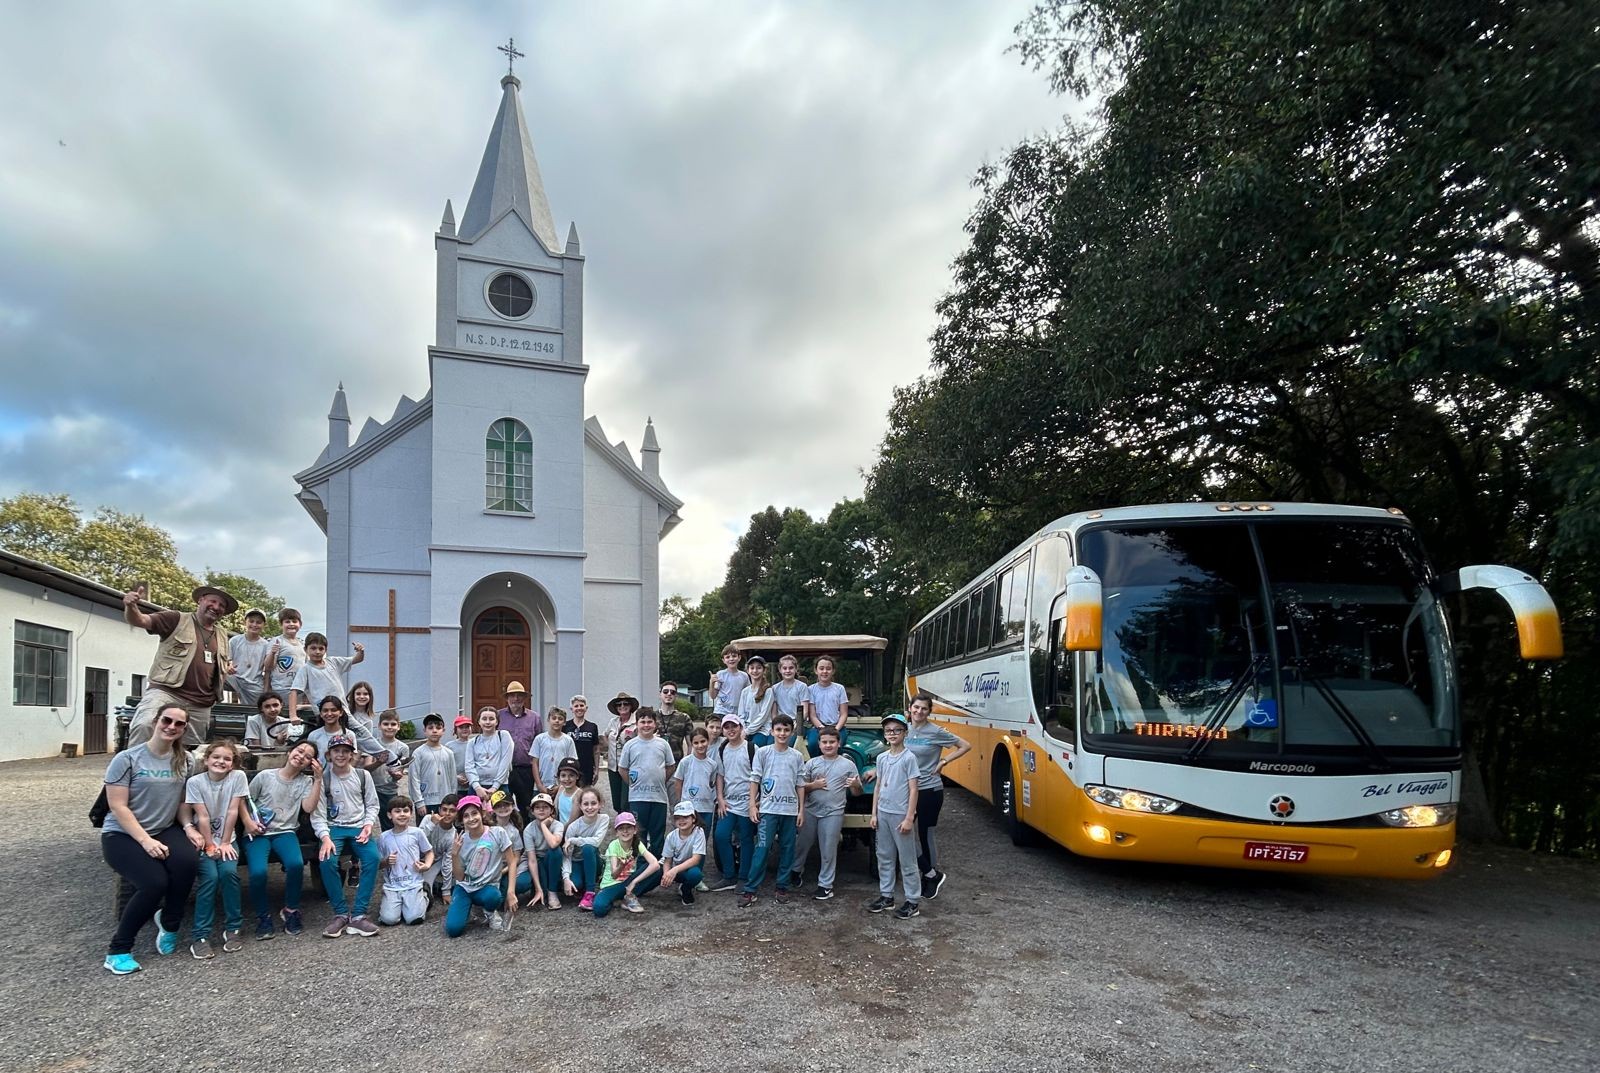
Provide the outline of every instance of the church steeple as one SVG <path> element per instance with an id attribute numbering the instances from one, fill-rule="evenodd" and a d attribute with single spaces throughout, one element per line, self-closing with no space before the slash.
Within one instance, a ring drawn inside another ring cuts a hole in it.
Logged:
<path id="1" fill-rule="evenodd" d="M 329 426 L 329 442 L 327 454 L 330 459 L 337 458 L 348 450 L 350 442 L 350 429 L 351 421 L 348 410 L 344 388 L 341 380 L 334 395 L 328 418 Z"/>
<path id="2" fill-rule="evenodd" d="M 503 96 L 469 200 L 456 231 L 464 241 L 473 241 L 508 209 L 514 210 L 552 255 L 562 251 L 520 103 L 520 80 L 508 73 L 502 78 Z"/>
<path id="3" fill-rule="evenodd" d="M 643 437 L 640 452 L 642 470 L 649 476 L 653 478 L 659 478 L 659 458 L 661 450 L 656 435 L 652 419 L 647 417 L 647 425 Z"/>

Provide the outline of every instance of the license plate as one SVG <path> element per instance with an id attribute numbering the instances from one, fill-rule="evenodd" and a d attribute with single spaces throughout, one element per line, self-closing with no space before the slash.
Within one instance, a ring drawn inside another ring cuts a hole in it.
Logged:
<path id="1" fill-rule="evenodd" d="M 1295 863 L 1307 861 L 1309 854 L 1309 845 L 1260 842 L 1245 842 L 1242 857 L 1247 860 L 1277 861 Z"/>

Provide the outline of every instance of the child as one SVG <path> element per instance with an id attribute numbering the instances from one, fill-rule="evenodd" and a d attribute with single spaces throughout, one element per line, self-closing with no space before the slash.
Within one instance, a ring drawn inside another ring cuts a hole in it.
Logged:
<path id="1" fill-rule="evenodd" d="M 630 812 L 621 812 L 615 819 L 616 838 L 607 845 L 604 854 L 605 871 L 598 892 L 592 902 L 592 911 L 596 918 L 604 917 L 619 898 L 628 912 L 637 914 L 644 911 L 637 896 L 652 889 L 660 883 L 660 862 L 639 837 L 637 820 Z"/>
<path id="2" fill-rule="evenodd" d="M 321 875 L 334 915 L 321 936 L 332 939 L 346 933 L 359 937 L 374 937 L 379 931 L 367 918 L 381 856 L 373 833 L 378 819 L 378 799 L 371 775 L 355 766 L 356 745 L 346 734 L 329 737 L 324 753 L 330 766 L 323 774 L 323 795 L 312 815 L 312 828 L 321 841 L 319 856 Z M 360 874 L 353 908 L 346 899 L 343 879 L 339 872 L 339 856 L 347 848 L 357 858 Z M 324 703 L 325 716 L 329 703 L 338 699 L 330 696 Z"/>
<path id="3" fill-rule="evenodd" d="M 273 640 L 266 656 L 265 688 L 277 692 L 280 696 L 292 698 L 292 687 L 300 668 L 305 663 L 306 655 L 304 644 L 297 638 L 302 624 L 302 617 L 299 611 L 286 606 L 277 613 L 282 635 Z M 290 705 L 288 715 L 297 722 L 300 718 L 297 705 Z"/>
<path id="4" fill-rule="evenodd" d="M 795 655 L 785 655 L 780 658 L 778 665 L 779 680 L 772 686 L 777 711 L 792 718 L 797 728 L 809 726 L 804 707 L 809 685 L 798 677 L 799 661 Z M 815 749 L 811 749 L 811 755 L 816 755 Z"/>
<path id="5" fill-rule="evenodd" d="M 710 835 L 713 825 L 716 808 L 716 781 L 718 770 L 716 762 L 709 757 L 709 736 L 703 728 L 695 728 L 690 735 L 690 753 L 675 767 L 674 780 L 680 804 L 689 803 L 700 826 Z"/>
<path id="6" fill-rule="evenodd" d="M 844 687 L 833 681 L 835 662 L 831 656 L 818 656 L 815 662 L 816 682 L 808 686 L 806 699 L 807 741 L 809 750 L 816 755 L 819 731 L 825 726 L 833 726 L 840 732 L 841 742 L 845 739 L 848 714 L 848 696 Z"/>
<path id="7" fill-rule="evenodd" d="M 444 744 L 454 755 L 456 766 L 457 791 L 464 793 L 470 789 L 467 768 L 467 763 L 474 727 L 472 719 L 461 713 L 453 722 L 453 737 Z"/>
<path id="8" fill-rule="evenodd" d="M 498 710 L 486 705 L 479 712 L 478 720 L 481 732 L 469 741 L 467 749 L 467 776 L 469 784 L 483 802 L 489 800 L 494 793 L 507 785 L 515 747 L 510 732 L 499 729 Z"/>
<path id="9" fill-rule="evenodd" d="M 543 891 L 548 909 L 553 911 L 563 908 L 558 893 L 562 884 L 562 851 L 564 826 L 556 817 L 554 803 L 547 793 L 538 793 L 533 799 L 531 806 L 533 816 L 524 833 L 525 858 L 532 862 L 537 885 Z"/>
<path id="10" fill-rule="evenodd" d="M 433 865 L 424 871 L 422 876 L 425 893 L 441 898 L 448 905 L 453 887 L 452 850 L 457 830 L 457 806 L 461 795 L 453 792 L 444 796 L 422 821 L 420 829 L 427 838 L 434 853 Z"/>
<path id="11" fill-rule="evenodd" d="M 739 652 L 730 644 L 724 647 L 721 653 L 723 668 L 713 672 L 709 682 L 709 690 L 713 703 L 713 714 L 719 717 L 737 713 L 737 706 L 742 692 L 750 683 L 750 676 L 738 669 L 739 661 Z"/>
<path id="12" fill-rule="evenodd" d="M 255 703 L 258 714 L 248 717 L 245 734 L 245 744 L 250 749 L 262 749 L 280 747 L 288 740 L 291 729 L 300 723 L 298 717 L 290 719 L 283 716 L 283 699 L 275 692 L 268 691 L 260 694 Z"/>
<path id="13" fill-rule="evenodd" d="M 577 760 L 577 752 L 574 740 L 565 733 L 566 713 L 562 708 L 552 706 L 547 714 L 545 730 L 534 738 L 529 751 L 534 761 L 534 776 L 537 793 L 548 795 L 554 791 L 557 781 L 556 777 L 560 764 L 567 759 Z"/>
<path id="14" fill-rule="evenodd" d="M 737 714 L 729 714 L 722 719 L 723 741 L 719 742 L 716 753 L 717 775 L 717 820 L 714 833 L 715 853 L 722 881 L 712 891 L 728 891 L 742 885 L 753 856 L 757 828 L 748 815 L 751 792 L 750 774 L 756 749 L 753 743 L 744 738 L 742 722 Z M 735 842 L 739 851 L 736 859 Z"/>
<path id="15" fill-rule="evenodd" d="M 787 902 L 797 824 L 804 818 L 805 791 L 801 783 L 802 760 L 797 752 L 788 746 L 794 730 L 791 718 L 779 714 L 772 721 L 774 743 L 757 749 L 749 777 L 752 795 L 748 806 L 750 819 L 758 828 L 754 854 L 738 903 L 740 907 L 748 907 L 756 901 L 756 891 L 764 880 L 769 853 L 775 841 L 778 848 L 776 899 L 781 904 Z"/>
<path id="16" fill-rule="evenodd" d="M 336 736 L 347 737 L 359 744 L 360 752 L 368 757 L 382 756 L 386 750 L 374 735 L 351 726 L 346 714 L 343 700 L 337 696 L 330 695 L 322 699 L 319 709 L 321 725 L 307 734 L 306 739 L 318 747 L 319 754 L 326 757 L 329 742 Z"/>
<path id="17" fill-rule="evenodd" d="M 256 939 L 263 942 L 275 938 L 275 928 L 267 897 L 267 874 L 271 856 L 276 856 L 283 865 L 285 877 L 284 906 L 279 915 L 287 934 L 298 935 L 302 932 L 300 904 L 304 875 L 304 861 L 298 834 L 301 815 L 314 813 L 322 794 L 322 770 L 314 744 L 304 741 L 291 746 L 281 768 L 258 771 L 250 784 L 251 799 L 254 803 L 254 818 L 245 825 L 250 836 L 245 845 L 251 900 L 258 917 Z"/>
<path id="18" fill-rule="evenodd" d="M 686 800 L 678 803 L 673 809 L 674 828 L 666 837 L 663 847 L 661 860 L 665 866 L 659 879 L 662 885 L 677 883 L 681 901 L 686 905 L 695 903 L 695 888 L 701 884 L 703 876 L 702 865 L 706 855 L 706 836 L 692 804 Z"/>
<path id="19" fill-rule="evenodd" d="M 645 707 L 637 716 L 638 736 L 628 741 L 619 754 L 620 774 L 628 789 L 629 806 L 638 818 L 641 836 L 652 853 L 658 850 L 664 836 L 668 807 L 667 782 L 672 776 L 674 765 L 671 747 L 656 735 L 657 724 L 654 710 Z"/>
<path id="20" fill-rule="evenodd" d="M 600 737 L 598 725 L 587 718 L 588 703 L 584 695 L 574 695 L 569 703 L 573 721 L 565 729 L 571 738 L 576 750 L 579 767 L 578 786 L 583 787 L 594 785 L 596 770 L 596 752 Z"/>
<path id="21" fill-rule="evenodd" d="M 502 887 L 513 885 L 520 900 L 532 899 L 530 904 L 538 904 L 544 900 L 529 856 L 525 851 L 526 822 L 515 805 L 515 800 L 509 789 L 496 791 L 490 799 L 490 814 L 485 823 L 506 829 L 511 837 L 513 851 L 516 855 L 516 864 L 502 881 Z"/>
<path id="22" fill-rule="evenodd" d="M 245 613 L 245 633 L 229 638 L 230 657 L 235 672 L 229 676 L 229 686 L 244 704 L 255 705 L 265 688 L 264 682 L 268 654 L 272 643 L 263 636 L 266 623 L 265 613 L 259 609 L 252 608 Z"/>
<path id="23" fill-rule="evenodd" d="M 565 892 L 570 897 L 580 889 L 584 892 L 579 904 L 580 910 L 591 911 L 599 885 L 601 848 L 606 844 L 610 823 L 603 810 L 600 794 L 594 787 L 588 787 L 580 792 L 578 803 L 579 816 L 566 826 L 564 833 L 564 847 L 576 884 L 571 879 L 565 880 Z"/>
<path id="24" fill-rule="evenodd" d="M 381 763 L 372 769 L 372 775 L 379 798 L 380 824 L 383 830 L 390 829 L 389 807 L 391 801 L 400 795 L 406 775 L 406 767 L 409 763 L 411 750 L 408 745 L 398 739 L 399 717 L 394 710 L 385 710 L 379 718 L 380 741 L 387 754 Z"/>
<path id="25" fill-rule="evenodd" d="M 557 773 L 557 790 L 553 798 L 557 817 L 563 824 L 570 823 L 578 813 L 579 788 L 578 783 L 581 772 L 580 759 L 568 758 L 561 761 Z"/>
<path id="26" fill-rule="evenodd" d="M 900 920 L 920 916 L 921 878 L 917 863 L 918 849 L 914 832 L 920 772 L 916 758 L 904 745 L 909 724 L 904 714 L 892 713 L 884 717 L 881 728 L 889 750 L 879 755 L 875 772 L 869 776 L 875 783 L 870 825 L 877 834 L 876 841 L 880 896 L 866 907 L 870 913 L 880 913 L 894 906 L 894 880 L 897 862 L 906 901 L 894 913 Z"/>
<path id="27" fill-rule="evenodd" d="M 364 660 L 364 646 L 358 642 L 351 645 L 355 654 L 350 657 L 327 657 L 328 639 L 323 633 L 308 633 L 305 639 L 305 659 L 296 671 L 291 686 L 291 707 L 296 709 L 302 705 L 319 704 L 321 698 L 329 696 L 345 697 L 347 693 L 345 674 L 351 666 L 358 664 Z"/>
<path id="28" fill-rule="evenodd" d="M 376 735 L 381 716 L 375 712 L 374 692 L 370 682 L 360 681 L 350 688 L 346 695 L 348 716 L 352 726 L 365 729 Z"/>
<path id="29" fill-rule="evenodd" d="M 484 803 L 474 795 L 466 795 L 458 800 L 458 814 L 461 830 L 456 836 L 452 849 L 452 872 L 455 882 L 444 923 L 445 935 L 457 938 L 466 931 L 474 905 L 490 914 L 490 927 L 500 931 L 504 926 L 499 909 L 503 905 L 514 911 L 518 903 L 515 890 L 503 895 L 500 888 L 500 880 L 507 870 L 516 868 L 517 858 L 510 831 L 503 827 L 487 827 L 484 822 Z"/>
<path id="30" fill-rule="evenodd" d="M 746 663 L 747 676 L 750 682 L 741 692 L 737 706 L 737 712 L 743 722 L 746 736 L 758 747 L 769 745 L 774 741 L 771 731 L 773 714 L 776 710 L 776 698 L 767 682 L 765 661 L 760 655 L 753 655 Z"/>
<path id="31" fill-rule="evenodd" d="M 825 727 L 819 733 L 820 755 L 808 759 L 803 769 L 804 787 L 806 791 L 805 817 L 797 832 L 794 872 L 790 878 L 791 890 L 800 886 L 807 857 L 813 844 L 819 847 L 820 869 L 814 900 L 825 901 L 832 898 L 847 795 L 860 789 L 859 773 L 853 761 L 839 752 L 841 742 L 837 728 Z"/>
<path id="32" fill-rule="evenodd" d="M 384 925 L 395 925 L 403 921 L 409 925 L 421 924 L 426 914 L 427 906 L 423 875 L 434 864 L 434 850 L 427 836 L 412 825 L 414 810 L 411 798 L 398 794 L 388 802 L 390 829 L 379 835 L 379 850 L 386 869 L 379 918 Z"/>
<path id="33" fill-rule="evenodd" d="M 457 791 L 457 769 L 455 754 L 443 744 L 444 720 L 438 713 L 428 713 L 423 722 L 426 741 L 412 750 L 409 770 L 412 796 L 418 807 L 418 813 L 424 816 L 436 810 L 445 796 Z"/>
<path id="34" fill-rule="evenodd" d="M 202 833 L 190 953 L 200 961 L 215 957 L 210 938 L 219 890 L 224 912 L 222 947 L 225 952 L 241 951 L 242 913 L 235 832 L 241 813 L 241 800 L 249 794 L 246 774 L 236 769 L 238 754 L 232 742 L 225 739 L 207 746 L 203 755 L 201 772 L 188 778 L 185 787 L 185 810 L 192 819 L 185 819 Z"/>

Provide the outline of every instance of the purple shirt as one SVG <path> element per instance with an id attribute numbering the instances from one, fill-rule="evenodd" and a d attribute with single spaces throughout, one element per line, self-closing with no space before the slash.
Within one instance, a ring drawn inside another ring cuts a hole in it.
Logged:
<path id="1" fill-rule="evenodd" d="M 515 745 L 512 762 L 515 767 L 529 765 L 533 762 L 529 751 L 532 741 L 543 730 L 543 719 L 538 711 L 530 708 L 525 710 L 520 718 L 513 715 L 509 708 L 501 708 L 499 712 L 499 728 L 509 732 Z"/>

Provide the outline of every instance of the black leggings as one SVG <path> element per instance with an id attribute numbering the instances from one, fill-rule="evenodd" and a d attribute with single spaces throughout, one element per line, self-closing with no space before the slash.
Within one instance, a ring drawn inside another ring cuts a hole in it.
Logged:
<path id="1" fill-rule="evenodd" d="M 920 874 L 925 875 L 935 868 L 936 852 L 934 846 L 933 829 L 937 826 L 945 791 L 940 788 L 931 790 L 921 789 L 918 793 L 916 820 L 918 843 L 918 866 Z"/>
<path id="2" fill-rule="evenodd" d="M 139 931 L 160 909 L 163 913 L 163 925 L 170 931 L 179 931 L 187 901 L 196 878 L 199 860 L 198 853 L 179 826 L 172 825 L 153 837 L 170 849 L 165 859 L 154 858 L 130 835 L 119 831 L 104 832 L 101 839 L 102 853 L 107 863 L 136 889 L 120 918 L 108 949 L 109 954 L 130 954 Z"/>

